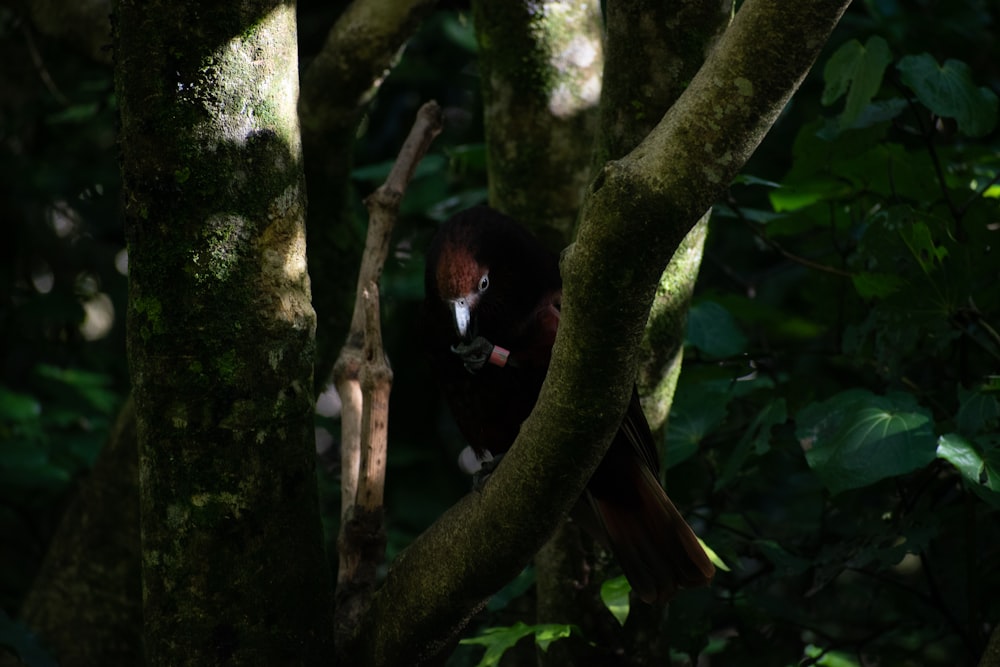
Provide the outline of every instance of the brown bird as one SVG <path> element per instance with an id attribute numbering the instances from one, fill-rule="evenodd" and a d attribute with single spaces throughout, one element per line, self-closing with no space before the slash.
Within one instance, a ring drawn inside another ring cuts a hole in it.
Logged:
<path id="1" fill-rule="evenodd" d="M 479 458 L 506 453 L 537 400 L 548 366 L 560 316 L 561 284 L 557 257 L 512 219 L 487 207 L 476 207 L 453 216 L 439 229 L 428 250 L 425 276 L 426 340 L 434 373 L 441 385 L 459 429 Z M 645 602 L 668 601 L 679 589 L 706 585 L 715 569 L 694 534 L 658 482 L 659 458 L 635 389 L 628 409 L 609 450 L 593 475 L 577 508 L 594 516 L 582 523 L 600 526 L 598 538 L 610 546 L 633 589 Z"/>

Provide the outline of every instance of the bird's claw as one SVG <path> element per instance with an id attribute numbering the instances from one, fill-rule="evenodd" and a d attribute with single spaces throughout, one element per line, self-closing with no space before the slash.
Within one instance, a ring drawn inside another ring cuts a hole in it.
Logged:
<path id="1" fill-rule="evenodd" d="M 504 454 L 499 454 L 483 460 L 480 467 L 473 475 L 473 490 L 481 490 L 486 481 L 498 466 Z"/>
<path id="2" fill-rule="evenodd" d="M 488 362 L 495 346 L 484 338 L 480 336 L 478 336 L 467 342 L 463 341 L 451 346 L 451 351 L 457 355 L 462 361 L 464 366 L 469 373 L 475 373 L 482 369 Z"/>

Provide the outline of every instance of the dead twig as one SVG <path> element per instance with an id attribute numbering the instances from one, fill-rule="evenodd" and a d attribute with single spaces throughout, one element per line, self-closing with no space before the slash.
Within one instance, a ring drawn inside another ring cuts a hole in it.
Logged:
<path id="1" fill-rule="evenodd" d="M 364 200 L 369 212 L 369 226 L 357 284 L 356 300 L 349 333 L 334 368 L 334 381 L 342 402 L 342 494 L 341 527 L 338 543 L 340 558 L 337 582 L 336 633 L 339 641 L 356 627 L 359 616 L 367 606 L 374 587 L 376 568 L 384 556 L 383 493 L 385 476 L 388 410 L 392 372 L 382 346 L 379 311 L 379 282 L 402 197 L 418 163 L 442 128 L 442 111 L 434 101 L 424 104 L 385 183 Z"/>

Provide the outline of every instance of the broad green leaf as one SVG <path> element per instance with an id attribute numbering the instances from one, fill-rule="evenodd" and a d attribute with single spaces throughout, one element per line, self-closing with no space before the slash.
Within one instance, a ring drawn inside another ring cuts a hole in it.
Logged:
<path id="1" fill-rule="evenodd" d="M 688 314 L 686 337 L 689 344 L 698 349 L 708 357 L 722 359 L 737 356 L 746 350 L 747 340 L 735 321 L 727 310 L 715 302 L 703 301 L 692 306 Z"/>
<path id="2" fill-rule="evenodd" d="M 845 107 L 840 117 L 839 124 L 841 128 L 850 127 L 880 89 L 884 71 L 892 59 L 888 45 L 884 39 L 874 35 L 863 45 L 855 39 L 842 45 L 833 55 L 824 67 L 824 77 L 826 84 L 821 100 L 822 104 L 829 106 L 846 93 Z"/>
<path id="3" fill-rule="evenodd" d="M 996 430 L 1000 421 L 1000 402 L 995 395 L 979 391 L 969 391 L 959 387 L 958 391 L 959 399 L 959 408 L 956 419 L 959 431 L 967 436 L 971 436 L 989 430 Z"/>
<path id="4" fill-rule="evenodd" d="M 948 461 L 961 473 L 964 479 L 974 485 L 982 484 L 982 479 L 985 475 L 985 465 L 981 455 L 969 441 L 956 433 L 941 435 L 938 440 L 937 454 L 938 458 Z"/>
<path id="5" fill-rule="evenodd" d="M 989 88 L 976 86 L 973 81 L 970 68 L 963 62 L 956 60 L 948 60 L 940 67 L 934 57 L 925 53 L 903 57 L 897 66 L 904 84 L 913 90 L 920 102 L 937 115 L 955 119 L 961 132 L 972 137 L 981 137 L 992 131 L 997 122 L 998 98 Z"/>
<path id="6" fill-rule="evenodd" d="M 866 486 L 886 478 L 904 474 L 923 467 L 935 458 L 936 445 L 931 414 L 919 405 L 911 395 L 896 392 L 883 396 L 877 396 L 865 390 L 854 389 L 840 393 L 825 401 L 807 406 L 797 416 L 797 436 L 804 450 L 807 462 L 833 493 Z"/>
<path id="7" fill-rule="evenodd" d="M 629 615 L 630 607 L 630 602 L 629 595 L 632 589 L 624 575 L 603 581 L 600 590 L 600 596 L 602 601 L 619 623 L 623 627 Z"/>
<path id="8" fill-rule="evenodd" d="M 479 636 L 460 640 L 460 644 L 471 645 L 481 645 L 486 647 L 485 653 L 476 667 L 492 667 L 499 664 L 505 652 L 518 643 L 521 639 L 534 633 L 533 628 L 519 621 L 514 626 L 485 628 Z"/>
<path id="9" fill-rule="evenodd" d="M 676 393 L 672 404 L 666 432 L 665 463 L 667 468 L 677 465 L 695 454 L 701 441 L 721 424 L 727 414 L 727 405 L 733 394 L 720 393 L 711 385 L 685 383 Z"/>
<path id="10" fill-rule="evenodd" d="M 938 440 L 937 457 L 949 462 L 957 469 L 968 486 L 979 496 L 994 506 L 1000 508 L 1000 476 L 996 467 L 989 465 L 975 445 L 960 435 L 953 433 L 941 435 Z"/>

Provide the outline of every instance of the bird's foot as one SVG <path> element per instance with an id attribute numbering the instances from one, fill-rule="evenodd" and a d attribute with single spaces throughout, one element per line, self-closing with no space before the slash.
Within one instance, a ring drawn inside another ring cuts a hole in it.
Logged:
<path id="1" fill-rule="evenodd" d="M 491 359 L 494 353 L 495 346 L 487 340 L 481 336 L 477 336 L 467 342 L 463 341 L 451 346 L 451 351 L 457 355 L 462 361 L 464 366 L 469 373 L 475 373 L 482 369 Z"/>
<path id="2" fill-rule="evenodd" d="M 473 474 L 473 489 L 479 491 L 499 464 L 504 454 L 499 454 L 482 460 L 480 468 Z"/>

